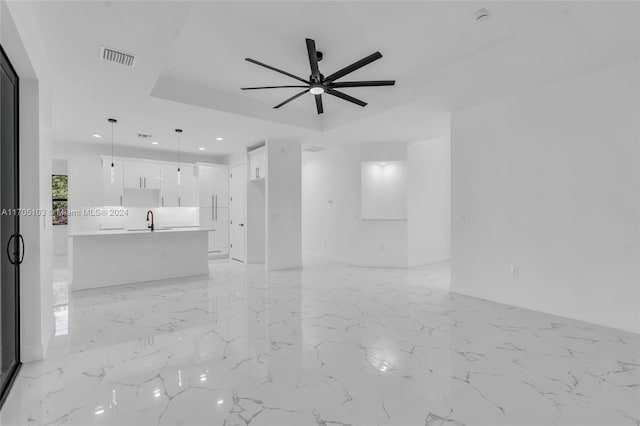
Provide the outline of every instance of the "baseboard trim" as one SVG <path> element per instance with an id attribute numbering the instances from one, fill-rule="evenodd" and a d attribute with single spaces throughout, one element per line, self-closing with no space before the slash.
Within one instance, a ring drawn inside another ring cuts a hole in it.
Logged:
<path id="1" fill-rule="evenodd" d="M 30 346 L 21 346 L 21 362 L 25 363 L 37 361 L 44 359 L 44 348 L 42 344 Z"/>
<path id="2" fill-rule="evenodd" d="M 271 266 L 268 264 L 266 265 L 266 269 L 270 271 L 286 270 L 297 269 L 301 269 L 303 265 L 301 264 L 303 263 L 296 263 L 294 264 L 273 266 Z"/>
<path id="3" fill-rule="evenodd" d="M 476 295 L 471 292 L 464 292 L 454 289 L 452 281 L 450 289 L 450 293 L 481 300 L 488 302 L 510 307 L 538 313 L 546 315 L 553 316 L 558 318 L 582 323 L 595 326 L 624 332 L 634 334 L 640 336 L 640 332 L 637 330 L 625 328 L 611 324 L 604 323 L 577 317 L 564 315 L 560 313 L 529 307 L 522 304 L 516 304 L 480 296 Z"/>

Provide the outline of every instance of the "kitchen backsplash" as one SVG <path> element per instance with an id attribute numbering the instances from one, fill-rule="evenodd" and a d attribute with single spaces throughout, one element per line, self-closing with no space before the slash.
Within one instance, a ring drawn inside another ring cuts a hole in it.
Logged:
<path id="1" fill-rule="evenodd" d="M 157 228 L 164 227 L 199 226 L 199 209 L 195 207 L 157 207 L 153 208 L 131 207 L 99 207 L 83 209 L 85 214 L 69 218 L 70 232 L 75 232 L 104 229 L 130 229 L 143 228 L 147 226 L 146 215 L 148 210 L 153 211 L 154 217 L 154 223 Z"/>

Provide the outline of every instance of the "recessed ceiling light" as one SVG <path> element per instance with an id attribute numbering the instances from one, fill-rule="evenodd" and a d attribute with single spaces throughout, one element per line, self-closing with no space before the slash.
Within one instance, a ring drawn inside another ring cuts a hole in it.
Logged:
<path id="1" fill-rule="evenodd" d="M 204 147 L 200 147 L 198 148 L 200 151 L 204 151 L 206 149 Z"/>
<path id="2" fill-rule="evenodd" d="M 156 145 L 158 145 L 160 143 L 156 141 L 152 141 L 151 144 Z"/>
<path id="3" fill-rule="evenodd" d="M 218 141 L 222 141 L 224 139 L 221 137 L 216 137 L 217 142 Z"/>
<path id="4" fill-rule="evenodd" d="M 96 134 L 91 135 L 95 138 L 101 138 L 101 135 L 97 134 Z"/>

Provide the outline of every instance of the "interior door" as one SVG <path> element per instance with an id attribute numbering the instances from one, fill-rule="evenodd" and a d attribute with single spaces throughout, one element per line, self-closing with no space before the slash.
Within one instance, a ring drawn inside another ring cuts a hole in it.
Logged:
<path id="1" fill-rule="evenodd" d="M 19 207 L 18 138 L 18 77 L 1 47 L 0 48 L 0 209 L 10 213 L 1 215 L 0 224 L 0 234 L 1 248 L 4 252 L 0 256 L 0 407 L 4 401 L 20 366 L 19 347 L 19 293 L 20 273 L 19 265 L 24 257 L 24 248 L 22 236 L 19 229 L 19 216 L 15 213 Z"/>
<path id="2" fill-rule="evenodd" d="M 244 262 L 245 260 L 245 180 L 245 174 L 244 164 L 239 164 L 230 168 L 230 175 L 229 186 L 230 196 L 229 200 L 230 218 L 230 258 Z"/>

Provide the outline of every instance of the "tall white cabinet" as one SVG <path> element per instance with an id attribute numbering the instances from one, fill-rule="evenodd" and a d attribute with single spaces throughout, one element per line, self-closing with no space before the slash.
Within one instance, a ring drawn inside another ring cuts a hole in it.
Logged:
<path id="1" fill-rule="evenodd" d="M 212 254 L 228 254 L 229 248 L 229 171 L 227 166 L 200 163 L 196 165 L 197 171 L 198 195 L 198 204 L 200 208 L 200 225 L 203 227 L 209 227 L 214 229 L 209 232 L 209 252 Z"/>

